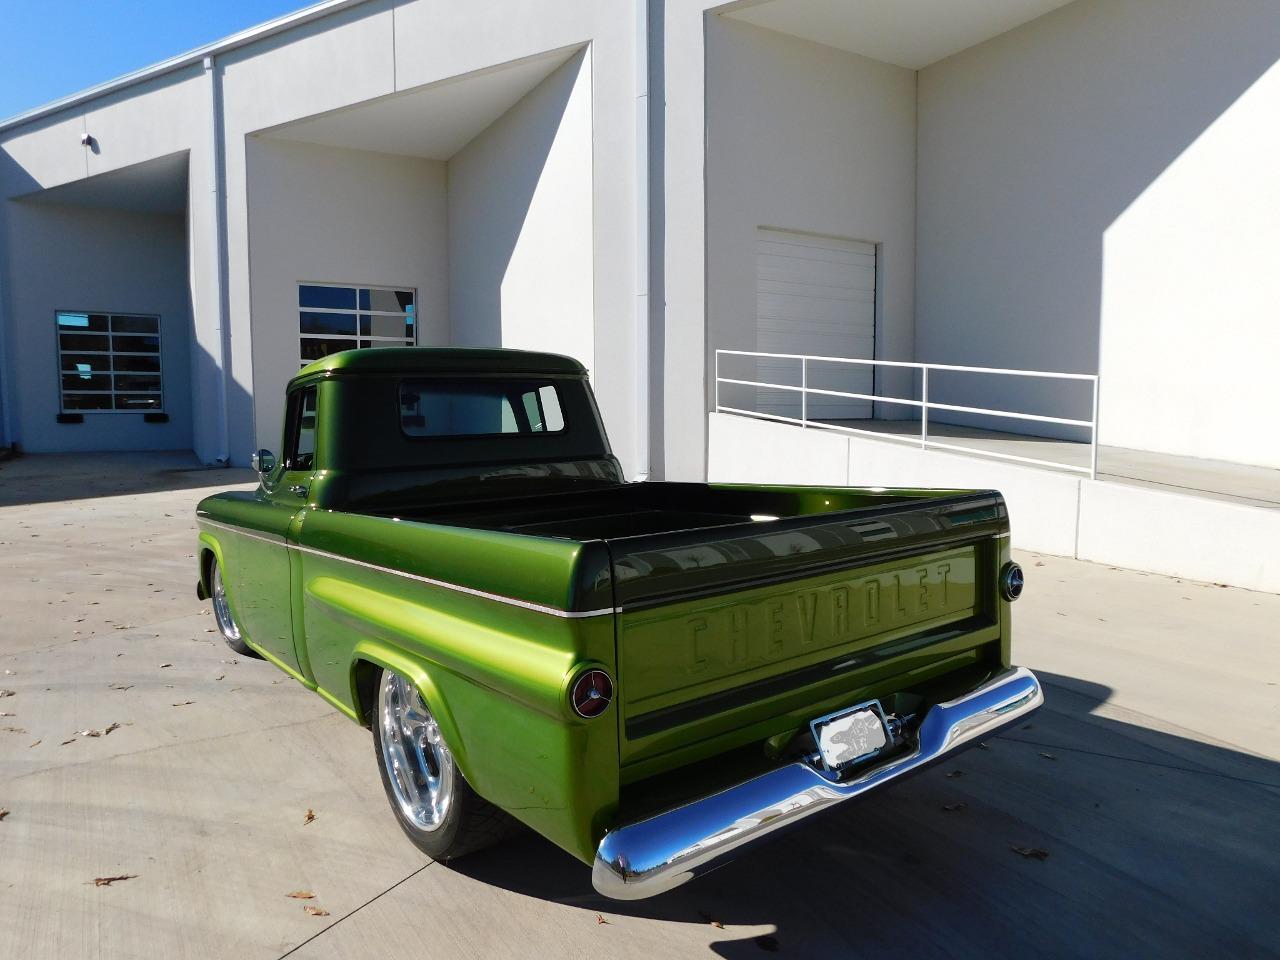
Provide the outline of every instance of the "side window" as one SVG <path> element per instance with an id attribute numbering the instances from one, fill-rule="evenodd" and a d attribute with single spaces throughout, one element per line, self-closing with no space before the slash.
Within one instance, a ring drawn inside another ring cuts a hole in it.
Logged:
<path id="1" fill-rule="evenodd" d="M 289 420 L 289 442 L 286 457 L 286 469 L 292 471 L 309 471 L 313 469 L 316 447 L 316 401 L 317 391 L 315 387 L 309 387 L 294 397 L 290 405 Z"/>

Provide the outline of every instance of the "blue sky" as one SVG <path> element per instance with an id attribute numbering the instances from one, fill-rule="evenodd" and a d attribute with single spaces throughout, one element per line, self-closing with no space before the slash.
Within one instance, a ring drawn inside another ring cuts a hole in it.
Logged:
<path id="1" fill-rule="evenodd" d="M 313 0 L 0 0 L 0 33 L 5 51 L 0 58 L 0 118 L 5 118 L 164 59 L 280 15 L 312 4 Z"/>

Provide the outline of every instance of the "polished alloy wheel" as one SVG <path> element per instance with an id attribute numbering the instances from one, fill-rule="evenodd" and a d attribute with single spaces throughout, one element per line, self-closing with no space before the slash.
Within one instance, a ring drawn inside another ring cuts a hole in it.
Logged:
<path id="1" fill-rule="evenodd" d="M 443 823 L 448 815 L 454 794 L 455 765 L 438 727 L 415 686 L 402 676 L 386 671 L 379 693 L 378 719 L 383 760 L 398 807 L 408 821 L 422 830 L 433 831 Z"/>
<path id="2" fill-rule="evenodd" d="M 230 608 L 222 578 L 219 564 L 214 562 L 211 579 L 211 593 L 213 609 L 218 627 L 224 638 L 230 641 L 239 641 L 241 637 Z"/>

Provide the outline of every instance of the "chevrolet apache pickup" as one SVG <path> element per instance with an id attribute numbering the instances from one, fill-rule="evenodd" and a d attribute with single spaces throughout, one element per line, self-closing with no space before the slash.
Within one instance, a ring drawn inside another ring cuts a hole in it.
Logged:
<path id="1" fill-rule="evenodd" d="M 638 900 L 672 888 L 800 821 L 915 771 L 1018 722 L 1043 702 L 1037 678 L 1010 662 L 1010 604 L 1022 590 L 1022 571 L 1010 558 L 1007 512 L 999 493 L 982 491 L 627 482 L 608 444 L 583 366 L 567 357 L 509 350 L 406 348 L 339 352 L 303 368 L 288 385 L 282 457 L 258 451 L 259 489 L 218 494 L 199 503 L 199 596 L 211 599 L 218 627 L 232 649 L 265 658 L 359 723 L 368 725 L 392 810 L 409 838 L 434 859 L 449 860 L 501 839 L 518 820 L 590 865 L 595 889 L 612 898 Z"/>

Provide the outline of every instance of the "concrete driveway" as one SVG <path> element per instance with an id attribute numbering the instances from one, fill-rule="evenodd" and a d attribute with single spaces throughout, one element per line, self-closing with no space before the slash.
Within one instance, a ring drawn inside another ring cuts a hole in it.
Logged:
<path id="1" fill-rule="evenodd" d="M 742 957 L 1267 956 L 1280 945 L 1280 598 L 1026 554 L 1029 590 L 1017 607 L 1016 660 L 1042 673 L 1049 703 L 1029 724 L 961 758 L 815 822 L 758 854 L 653 901 L 619 905 L 594 895 L 586 868 L 532 834 L 449 867 L 429 863 L 404 839 L 385 804 L 369 735 L 267 664 L 231 655 L 193 591 L 194 503 L 207 492 L 250 480 L 240 471 L 193 471 L 184 458 L 133 455 L 89 458 L 31 457 L 0 464 L 0 685 L 0 802 L 0 958 L 557 957 Z"/>

